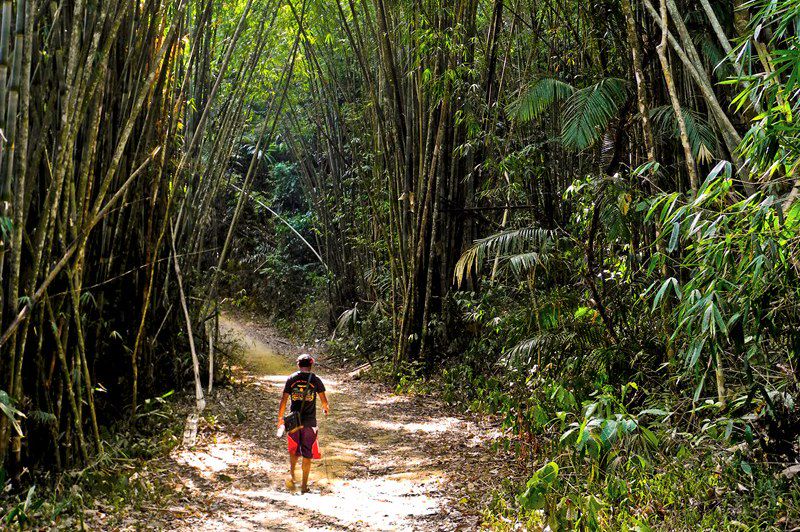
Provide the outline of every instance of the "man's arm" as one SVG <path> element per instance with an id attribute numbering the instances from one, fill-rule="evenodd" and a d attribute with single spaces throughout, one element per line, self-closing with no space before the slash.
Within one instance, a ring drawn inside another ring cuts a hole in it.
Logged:
<path id="1" fill-rule="evenodd" d="M 328 415 L 329 411 L 329 405 L 325 392 L 321 392 L 318 394 L 321 401 L 322 408 L 325 415 Z"/>
<path id="2" fill-rule="evenodd" d="M 290 397 L 289 393 L 284 392 L 280 404 L 278 414 L 278 420 L 277 425 L 278 427 L 282 426 L 284 422 L 283 419 L 287 403 Z"/>

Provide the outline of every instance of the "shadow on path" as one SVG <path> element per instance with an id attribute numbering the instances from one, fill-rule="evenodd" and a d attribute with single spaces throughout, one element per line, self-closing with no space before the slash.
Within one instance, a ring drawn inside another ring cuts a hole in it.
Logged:
<path id="1" fill-rule="evenodd" d="M 176 449 L 170 458 L 178 478 L 178 505 L 166 510 L 168 527 L 181 530 L 452 530 L 473 529 L 478 521 L 453 506 L 452 483 L 457 483 L 461 494 L 466 483 L 493 465 L 473 463 L 474 458 L 492 455 L 486 449 L 491 435 L 474 423 L 442 412 L 441 406 L 427 398 L 391 395 L 382 385 L 350 380 L 345 374 L 320 367 L 317 372 L 326 384 L 332 413 L 327 420 L 319 411 L 320 445 L 324 460 L 314 462 L 311 475 L 312 493 L 304 495 L 287 490 L 288 462 L 285 438 L 275 438 L 277 408 L 285 377 L 295 370 L 293 362 L 298 349 L 275 336 L 272 331 L 259 325 L 245 325 L 227 316 L 220 324 L 227 334 L 237 337 L 245 349 L 244 366 L 233 372 L 237 385 L 217 390 L 210 406 L 211 419 L 198 434 L 198 445 L 192 449 Z M 497 456 L 489 456 L 488 462 L 498 461 Z"/>

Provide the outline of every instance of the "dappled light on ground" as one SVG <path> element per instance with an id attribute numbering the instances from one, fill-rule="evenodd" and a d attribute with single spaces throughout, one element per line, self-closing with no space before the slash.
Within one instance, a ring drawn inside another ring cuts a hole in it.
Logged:
<path id="1" fill-rule="evenodd" d="M 200 474 L 204 476 L 210 476 L 216 473 L 224 471 L 235 458 L 235 452 L 230 449 L 224 449 L 219 446 L 209 449 L 209 452 L 199 452 L 185 451 L 180 453 L 176 458 L 178 462 L 195 469 Z"/>
<path id="2" fill-rule="evenodd" d="M 369 426 L 374 428 L 393 431 L 402 430 L 410 432 L 441 433 L 457 429 L 461 423 L 460 420 L 453 418 L 436 418 L 429 421 L 421 423 L 415 422 L 404 423 L 381 420 L 373 420 L 368 422 Z"/>
<path id="3" fill-rule="evenodd" d="M 220 320 L 220 326 L 222 330 L 227 332 L 229 337 L 239 342 L 244 350 L 245 362 L 249 370 L 261 378 L 268 378 L 272 381 L 286 380 L 284 376 L 296 370 L 290 357 L 281 356 L 275 348 L 263 342 L 254 336 L 248 333 L 246 329 L 236 321 L 223 317 Z"/>
<path id="4" fill-rule="evenodd" d="M 172 509 L 167 521 L 170 528 L 188 530 L 450 530 L 471 528 L 476 525 L 452 506 L 454 477 L 465 478 L 468 460 L 482 444 L 473 423 L 441 413 L 427 402 L 413 397 L 392 395 L 379 385 L 349 380 L 346 375 L 321 367 L 318 372 L 327 387 L 332 410 L 329 419 L 318 413 L 320 445 L 324 460 L 314 462 L 310 476 L 312 493 L 302 495 L 285 487 L 289 469 L 285 438 L 275 438 L 277 407 L 285 377 L 296 369 L 293 362 L 298 350 L 271 334 L 254 332 L 241 323 L 227 318 L 221 320 L 221 327 L 244 347 L 242 367 L 233 371 L 238 385 L 218 389 L 198 436 L 198 445 L 191 449 L 177 449 L 172 456 L 180 485 L 175 487 L 187 509 Z M 459 490 L 466 484 L 460 479 L 456 484 Z"/>

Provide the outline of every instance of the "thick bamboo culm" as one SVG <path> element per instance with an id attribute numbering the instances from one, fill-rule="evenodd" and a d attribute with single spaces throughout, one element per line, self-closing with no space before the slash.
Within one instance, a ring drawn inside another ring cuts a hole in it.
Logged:
<path id="1" fill-rule="evenodd" d="M 230 39 L 215 36 L 211 24 L 232 23 L 214 0 L 158 0 L 147 2 L 72 0 L 58 3 L 41 0 L 4 0 L 0 12 L 0 180 L 2 221 L 0 327 L 0 397 L 13 415 L 0 416 L 0 456 L 12 472 L 23 467 L 70 467 L 102 451 L 104 427 L 134 417 L 142 397 L 176 383 L 176 358 L 188 355 L 187 343 L 170 334 L 190 330 L 198 337 L 216 333 L 216 328 L 201 326 L 202 305 L 190 304 L 188 327 L 185 313 L 175 312 L 183 295 L 190 301 L 195 285 L 191 272 L 216 265 L 215 251 L 205 249 L 213 225 L 207 212 L 225 188 L 227 164 L 246 120 L 262 120 L 274 128 L 280 99 L 249 101 L 257 83 L 265 94 L 278 94 L 276 89 L 253 74 L 268 54 L 271 24 L 277 13 L 277 2 L 250 0 L 237 8 Z M 251 104 L 273 106 L 271 116 L 252 115 Z M 175 283 L 175 273 L 183 271 L 182 287 Z"/>

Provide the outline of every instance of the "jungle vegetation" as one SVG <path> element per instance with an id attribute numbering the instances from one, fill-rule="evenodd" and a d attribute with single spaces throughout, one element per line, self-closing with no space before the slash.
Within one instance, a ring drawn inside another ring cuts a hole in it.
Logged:
<path id="1" fill-rule="evenodd" d="M 800 367 L 800 180 L 800 2 L 796 0 L 181 0 L 175 1 L 3 0 L 0 15 L 0 177 L 2 200 L 0 371 L 0 451 L 5 477 L 23 484 L 39 472 L 69 470 L 104 457 L 116 431 L 140 423 L 144 401 L 175 388 L 191 388 L 200 411 L 220 372 L 216 321 L 221 305 L 255 306 L 304 336 L 332 335 L 329 350 L 350 361 L 366 362 L 403 392 L 433 393 L 502 425 L 506 453 L 519 463 L 520 478 L 498 481 L 495 503 L 484 511 L 488 526 L 632 529 L 789 529 L 800 525 Z"/>

